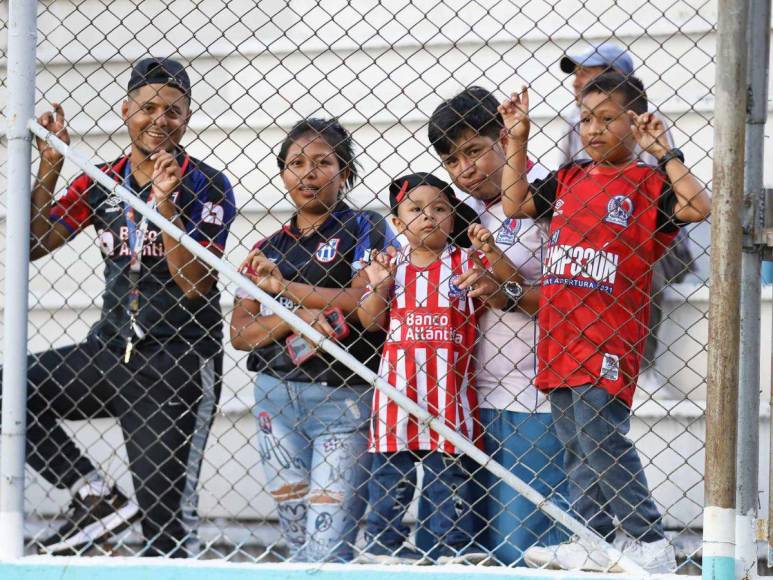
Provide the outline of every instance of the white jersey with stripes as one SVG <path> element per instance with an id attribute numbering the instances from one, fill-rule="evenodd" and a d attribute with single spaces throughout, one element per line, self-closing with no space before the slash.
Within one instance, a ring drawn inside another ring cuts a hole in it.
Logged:
<path id="1" fill-rule="evenodd" d="M 381 360 L 380 374 L 385 380 L 435 416 L 444 420 L 446 425 L 469 439 L 473 439 L 476 408 L 476 397 L 473 383 L 474 371 L 473 351 L 477 334 L 477 311 L 479 304 L 452 283 L 455 278 L 474 266 L 471 251 L 449 245 L 437 261 L 426 267 L 416 267 L 409 262 L 409 248 L 398 254 L 394 281 L 391 295 L 389 329 Z M 377 390 L 374 394 L 372 406 L 369 451 L 380 453 L 413 450 L 437 450 L 457 454 L 456 448 L 433 430 L 424 426 Z"/>

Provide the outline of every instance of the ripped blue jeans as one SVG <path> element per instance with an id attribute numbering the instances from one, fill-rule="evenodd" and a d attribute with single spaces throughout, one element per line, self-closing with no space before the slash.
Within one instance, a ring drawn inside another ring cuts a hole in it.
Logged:
<path id="1" fill-rule="evenodd" d="M 276 502 L 281 529 L 292 560 L 317 562 L 326 561 L 346 562 L 352 559 L 359 523 L 364 511 L 370 459 L 367 449 L 367 428 L 370 411 L 372 390 L 365 386 L 346 386 L 332 387 L 321 384 L 284 381 L 265 374 L 257 374 L 255 381 L 255 413 L 258 425 L 258 448 L 268 490 Z"/>

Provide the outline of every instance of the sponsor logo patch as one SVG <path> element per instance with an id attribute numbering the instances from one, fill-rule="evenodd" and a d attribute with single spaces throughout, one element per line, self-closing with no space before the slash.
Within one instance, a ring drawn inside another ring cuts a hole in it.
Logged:
<path id="1" fill-rule="evenodd" d="M 556 216 L 562 215 L 563 211 L 562 209 L 565 202 L 564 199 L 560 199 L 555 202 L 554 208 L 553 215 Z"/>
<path id="2" fill-rule="evenodd" d="M 606 379 L 613 381 L 617 381 L 619 377 L 619 357 L 620 356 L 608 353 L 603 353 L 602 364 L 601 366 L 600 377 Z"/>

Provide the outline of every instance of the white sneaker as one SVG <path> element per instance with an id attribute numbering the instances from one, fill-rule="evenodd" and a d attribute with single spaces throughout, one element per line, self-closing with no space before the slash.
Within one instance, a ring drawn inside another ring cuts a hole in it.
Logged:
<path id="1" fill-rule="evenodd" d="M 666 538 L 650 543 L 635 541 L 629 541 L 625 547 L 625 555 L 629 557 L 648 572 L 662 574 L 674 573 L 676 569 L 676 560 L 674 548 Z"/>
<path id="2" fill-rule="evenodd" d="M 617 562 L 612 562 L 603 550 L 590 547 L 576 538 L 570 541 L 561 544 L 543 547 L 534 546 L 526 550 L 524 554 L 524 560 L 529 567 L 576 571 L 615 572 L 624 572 Z"/>
<path id="3" fill-rule="evenodd" d="M 438 557 L 436 563 L 439 565 L 457 565 L 480 566 L 492 566 L 496 564 L 495 560 L 490 554 L 479 552 L 469 551 L 471 552 L 464 552 L 457 555 L 446 555 Z"/>

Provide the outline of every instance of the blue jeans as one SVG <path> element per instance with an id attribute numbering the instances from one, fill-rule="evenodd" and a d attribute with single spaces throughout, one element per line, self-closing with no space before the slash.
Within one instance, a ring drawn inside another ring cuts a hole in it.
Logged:
<path id="1" fill-rule="evenodd" d="M 368 474 L 367 431 L 372 391 L 369 387 L 331 387 L 320 384 L 283 381 L 266 374 L 258 374 L 255 380 L 255 412 L 258 424 L 258 444 L 261 462 L 266 476 L 266 487 L 276 501 L 280 525 L 292 559 L 303 561 L 348 561 L 352 559 L 360 519 L 364 511 L 364 484 Z"/>
<path id="2" fill-rule="evenodd" d="M 569 496 L 574 512 L 588 525 L 609 541 L 615 538 L 614 515 L 622 527 L 631 537 L 644 542 L 652 542 L 665 538 L 659 511 L 651 497 L 639 455 L 632 441 L 626 437 L 630 424 L 630 410 L 624 403 L 601 388 L 589 385 L 579 387 L 554 389 L 549 395 L 556 431 L 565 448 L 564 464 L 569 484 Z"/>
<path id="3" fill-rule="evenodd" d="M 481 408 L 480 419 L 483 429 L 484 451 L 511 472 L 566 511 L 569 511 L 566 477 L 563 468 L 563 447 L 554 432 L 551 413 L 527 413 Z M 478 542 L 505 566 L 521 565 L 524 551 L 534 545 L 554 545 L 568 539 L 567 532 L 533 504 L 484 468 L 477 467 L 470 487 L 478 490 L 474 497 L 482 498 L 473 508 L 479 522 L 475 529 L 481 530 Z"/>
<path id="4" fill-rule="evenodd" d="M 413 497 L 416 485 L 416 462 L 420 460 L 424 470 L 423 488 L 420 498 L 430 506 L 431 514 L 420 523 L 432 537 L 432 546 L 442 546 L 447 554 L 451 550 L 460 550 L 471 542 L 469 531 L 464 529 L 461 520 L 465 509 L 458 493 L 465 481 L 466 475 L 460 464 L 461 457 L 436 451 L 404 451 L 392 453 L 373 453 L 372 475 L 368 484 L 370 511 L 368 515 L 366 533 L 368 542 L 376 542 L 382 547 L 395 551 L 400 548 L 411 532 L 403 519 Z"/>

